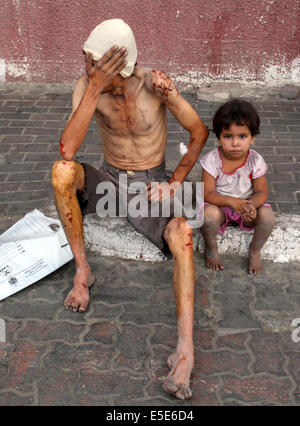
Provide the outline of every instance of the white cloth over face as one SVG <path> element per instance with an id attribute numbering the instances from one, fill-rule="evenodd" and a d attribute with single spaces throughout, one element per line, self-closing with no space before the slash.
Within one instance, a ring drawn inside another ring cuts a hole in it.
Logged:
<path id="1" fill-rule="evenodd" d="M 126 58 L 127 64 L 125 68 L 120 72 L 121 76 L 125 78 L 130 76 L 133 72 L 137 57 L 137 49 L 135 39 L 132 31 L 128 24 L 127 24 L 121 19 L 111 19 L 102 22 L 102 23 L 95 27 L 84 44 L 83 49 L 85 53 L 91 53 L 94 60 L 99 60 L 112 46 L 125 47 L 128 53 Z"/>

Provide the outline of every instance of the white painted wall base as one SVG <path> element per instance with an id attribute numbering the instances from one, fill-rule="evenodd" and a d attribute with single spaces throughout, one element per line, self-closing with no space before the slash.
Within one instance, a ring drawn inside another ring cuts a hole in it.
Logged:
<path id="1" fill-rule="evenodd" d="M 87 248 L 104 256 L 113 256 L 125 259 L 141 260 L 146 261 L 162 261 L 166 260 L 161 251 L 142 235 L 134 230 L 125 218 L 98 218 L 97 215 L 88 215 L 84 221 L 84 235 Z M 276 225 L 270 237 L 262 250 L 262 258 L 276 262 L 281 262 L 300 261 L 300 216 L 296 215 L 285 215 L 281 214 L 276 216 Z M 228 227 L 224 234 L 218 236 L 218 243 L 220 255 L 234 255 L 245 257 L 248 255 L 248 247 L 252 237 L 253 232 L 244 232 L 237 228 L 233 227 Z M 194 246 L 201 252 L 204 252 L 204 242 L 199 230 L 195 230 Z"/>
<path id="2" fill-rule="evenodd" d="M 87 249 L 99 253 L 100 255 L 107 256 L 118 257 L 123 259 L 127 259 L 149 261 L 164 261 L 166 259 L 162 252 L 141 234 L 136 231 L 131 224 L 129 224 L 126 218 L 100 218 L 96 215 L 87 215 L 84 221 L 84 236 Z"/>

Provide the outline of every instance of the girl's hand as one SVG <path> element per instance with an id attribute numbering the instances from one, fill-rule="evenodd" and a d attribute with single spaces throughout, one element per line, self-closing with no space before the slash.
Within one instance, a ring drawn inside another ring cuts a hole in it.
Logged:
<path id="1" fill-rule="evenodd" d="M 238 213 L 242 216 L 244 214 L 248 213 L 253 212 L 253 207 L 255 208 L 251 202 L 251 200 L 248 200 L 236 198 L 234 199 L 233 199 L 231 203 L 231 207 Z"/>
<path id="2" fill-rule="evenodd" d="M 250 209 L 248 212 L 241 215 L 242 218 L 244 223 L 246 226 L 249 225 L 253 224 L 253 223 L 257 216 L 257 211 L 256 207 L 252 204 L 249 204 Z"/>

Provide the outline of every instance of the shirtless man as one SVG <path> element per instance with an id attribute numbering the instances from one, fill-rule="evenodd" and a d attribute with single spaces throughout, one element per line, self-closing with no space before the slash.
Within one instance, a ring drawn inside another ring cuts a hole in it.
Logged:
<path id="1" fill-rule="evenodd" d="M 120 75 L 127 65 L 128 48 L 113 46 L 98 60 L 94 60 L 92 54 L 86 53 L 86 74 L 77 81 L 73 96 L 73 110 L 61 137 L 60 152 L 63 158 L 54 163 L 52 171 L 52 180 L 57 208 L 75 259 L 76 269 L 73 288 L 65 299 L 64 304 L 66 308 L 81 312 L 86 311 L 89 301 L 89 286 L 94 280 L 88 261 L 84 245 L 81 208 L 77 198 L 95 178 L 88 179 L 89 168 L 73 160 L 77 151 L 84 140 L 93 116 L 99 126 L 107 174 L 109 169 L 131 174 L 150 172 L 163 168 L 167 138 L 167 123 L 166 112 L 168 108 L 178 121 L 190 134 L 190 142 L 185 153 L 169 181 L 159 182 L 148 196 L 149 201 L 168 197 L 169 185 L 176 182 L 180 185 L 185 179 L 195 163 L 208 137 L 208 130 L 190 104 L 179 94 L 174 83 L 164 72 L 135 66 L 129 77 L 125 78 Z M 173 282 L 177 308 L 178 342 L 175 352 L 169 356 L 167 362 L 170 372 L 164 382 L 163 387 L 165 391 L 181 399 L 190 398 L 192 394 L 190 387 L 190 376 L 194 363 L 193 332 L 195 270 L 193 250 L 192 229 L 184 218 L 175 218 L 150 218 L 146 220 L 162 221 L 160 238 L 174 257 Z M 157 228 L 157 221 L 150 229 Z M 141 227 L 146 219 L 139 221 Z M 148 234 L 141 229 L 141 233 Z"/>

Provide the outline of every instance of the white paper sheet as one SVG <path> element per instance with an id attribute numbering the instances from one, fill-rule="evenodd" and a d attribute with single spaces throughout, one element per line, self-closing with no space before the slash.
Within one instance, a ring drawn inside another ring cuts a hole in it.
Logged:
<path id="1" fill-rule="evenodd" d="M 36 282 L 59 268 L 73 258 L 73 255 L 63 229 L 60 221 L 47 217 L 38 210 L 34 210 L 26 215 L 0 236 L 0 300 L 1 300 L 15 293 Z"/>

